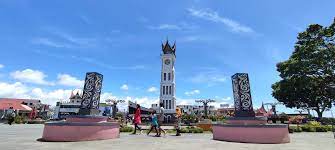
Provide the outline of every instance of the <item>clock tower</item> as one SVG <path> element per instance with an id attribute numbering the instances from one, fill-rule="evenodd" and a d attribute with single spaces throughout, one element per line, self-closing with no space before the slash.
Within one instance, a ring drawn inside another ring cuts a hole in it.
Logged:
<path id="1" fill-rule="evenodd" d="M 162 66 L 161 74 L 160 91 L 160 103 L 164 103 L 163 104 L 165 111 L 166 117 L 165 115 L 165 119 L 168 123 L 173 117 L 174 116 L 170 114 L 174 114 L 176 109 L 175 84 L 175 66 L 174 68 L 176 57 L 175 53 L 176 51 L 176 45 L 170 46 L 169 42 L 167 40 L 162 46 L 162 50 L 163 52 L 161 56 Z"/>

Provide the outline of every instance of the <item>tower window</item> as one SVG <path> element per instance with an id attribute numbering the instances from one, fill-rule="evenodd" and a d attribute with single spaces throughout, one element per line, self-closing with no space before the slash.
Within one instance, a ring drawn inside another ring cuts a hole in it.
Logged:
<path id="1" fill-rule="evenodd" d="M 165 95 L 165 86 L 162 86 L 163 90 L 163 95 Z"/>
<path id="2" fill-rule="evenodd" d="M 173 108 L 171 106 L 171 100 L 169 100 L 169 109 Z"/>
<path id="3" fill-rule="evenodd" d="M 169 93 L 171 96 L 172 92 L 171 94 L 172 89 L 172 86 L 169 86 Z"/>
<path id="4" fill-rule="evenodd" d="M 170 82 L 171 78 L 171 73 L 168 73 L 168 79 Z"/>
<path id="5" fill-rule="evenodd" d="M 164 73 L 164 78 L 163 76 L 165 82 L 166 80 L 166 73 Z"/>

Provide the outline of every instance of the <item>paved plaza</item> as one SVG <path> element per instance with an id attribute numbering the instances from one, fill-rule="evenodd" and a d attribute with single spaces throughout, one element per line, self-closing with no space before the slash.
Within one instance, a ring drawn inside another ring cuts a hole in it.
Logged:
<path id="1" fill-rule="evenodd" d="M 121 150 L 155 150 L 162 149 L 177 150 L 175 149 L 184 150 L 190 149 L 191 150 L 204 150 L 202 149 L 211 150 L 217 149 L 224 150 L 258 150 L 262 149 L 283 150 L 334 150 L 335 144 L 335 140 L 331 132 L 323 133 L 299 133 L 291 134 L 291 143 L 285 144 L 257 144 L 237 143 L 218 141 L 212 140 L 212 134 L 207 133 L 203 134 L 184 134 L 180 137 L 169 135 L 160 138 L 143 135 L 129 135 L 129 133 L 122 133 L 121 138 L 117 139 L 96 141 L 76 142 L 40 142 L 35 140 L 41 137 L 43 129 L 43 125 L 14 125 L 12 126 L 0 124 L 0 150 L 44 150 L 48 149 L 53 150 L 61 150 L 65 149 L 78 150 L 106 149 Z"/>

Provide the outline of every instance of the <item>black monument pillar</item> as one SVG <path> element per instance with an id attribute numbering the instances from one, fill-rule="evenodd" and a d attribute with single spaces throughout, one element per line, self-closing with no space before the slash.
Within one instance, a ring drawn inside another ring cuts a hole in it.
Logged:
<path id="1" fill-rule="evenodd" d="M 253 110 L 251 94 L 250 89 L 250 85 L 248 75 L 247 73 L 237 73 L 232 76 L 233 93 L 234 97 L 235 115 L 235 117 L 255 117 L 255 113 Z"/>
<path id="2" fill-rule="evenodd" d="M 86 74 L 85 82 L 84 86 L 83 93 L 81 106 L 79 112 L 80 115 L 98 115 L 99 113 L 99 107 L 100 97 L 102 85 L 103 75 L 95 72 L 89 72 L 87 73 Z"/>

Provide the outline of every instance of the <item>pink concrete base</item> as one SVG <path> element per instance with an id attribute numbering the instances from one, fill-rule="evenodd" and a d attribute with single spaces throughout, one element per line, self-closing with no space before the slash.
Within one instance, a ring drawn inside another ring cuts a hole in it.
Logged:
<path id="1" fill-rule="evenodd" d="M 274 144 L 285 143 L 289 143 L 290 141 L 287 125 L 244 125 L 246 126 L 240 125 L 226 125 L 222 124 L 224 125 L 213 125 L 213 139 L 215 140 L 219 140 L 235 142 L 253 143 Z"/>
<path id="2" fill-rule="evenodd" d="M 95 117 L 87 118 L 81 118 L 77 117 L 79 118 L 73 117 L 68 117 L 70 118 L 66 118 L 66 122 L 106 122 L 107 120 L 107 118 L 105 117 L 99 117 L 93 118 Z"/>
<path id="3" fill-rule="evenodd" d="M 45 123 L 45 124 L 41 141 L 50 141 L 59 142 L 64 141 L 71 142 L 80 141 L 101 140 L 119 138 L 120 134 L 119 133 L 119 124 L 115 122 L 111 122 L 101 121 L 101 117 L 98 119 L 93 117 L 85 118 L 79 117 L 81 118 L 75 118 L 67 119 L 66 121 L 54 122 Z M 97 121 L 99 122 L 94 122 Z"/>
<path id="4" fill-rule="evenodd" d="M 226 120 L 226 123 L 229 124 L 245 125 L 256 125 L 261 124 L 265 124 L 268 122 L 265 120 Z"/>

